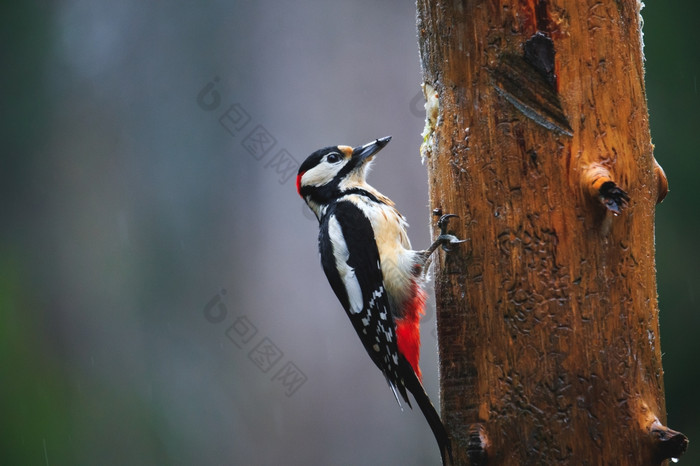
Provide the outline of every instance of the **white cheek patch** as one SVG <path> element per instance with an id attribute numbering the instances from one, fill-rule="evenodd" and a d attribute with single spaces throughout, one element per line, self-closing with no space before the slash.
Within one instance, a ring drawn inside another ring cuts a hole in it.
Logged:
<path id="1" fill-rule="evenodd" d="M 349 302 L 349 312 L 356 314 L 362 311 L 363 305 L 363 300 L 362 291 L 354 269 L 348 265 L 349 254 L 346 242 L 343 236 L 341 226 L 333 214 L 329 219 L 329 234 L 332 246 L 336 264 L 336 269 L 339 271 L 340 277 L 345 286 Z"/>
<path id="2" fill-rule="evenodd" d="M 322 163 L 305 172 L 301 179 L 301 186 L 322 186 L 331 182 L 339 170 L 341 166 L 336 166 L 325 163 Z"/>

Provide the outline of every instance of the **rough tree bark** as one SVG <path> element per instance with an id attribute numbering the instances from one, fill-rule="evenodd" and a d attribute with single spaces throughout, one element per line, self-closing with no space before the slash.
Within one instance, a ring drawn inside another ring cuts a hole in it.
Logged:
<path id="1" fill-rule="evenodd" d="M 685 451 L 688 439 L 666 427 L 654 256 L 654 210 L 667 191 L 666 178 L 653 157 L 644 87 L 640 7 L 637 0 L 526 0 L 456 1 L 418 0 L 418 29 L 427 114 L 422 152 L 429 166 L 431 207 L 461 216 L 450 224 L 454 233 L 469 240 L 437 265 L 436 282 L 443 418 L 453 440 L 457 464 L 606 464 L 625 465 L 658 464 Z"/>

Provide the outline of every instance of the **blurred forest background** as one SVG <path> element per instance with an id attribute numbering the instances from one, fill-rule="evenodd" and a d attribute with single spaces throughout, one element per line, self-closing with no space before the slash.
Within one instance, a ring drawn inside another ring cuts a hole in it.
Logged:
<path id="1" fill-rule="evenodd" d="M 409 233 L 417 249 L 428 245 L 427 175 L 418 155 L 423 115 L 414 3 L 402 1 L 188 1 L 160 2 L 67 0 L 56 2 L 4 2 L 0 9 L 2 109 L 0 272 L 0 463 L 10 465 L 78 464 L 397 465 L 439 464 L 439 454 L 430 430 L 418 411 L 400 410 L 379 371 L 370 363 L 322 274 L 316 248 L 317 225 L 296 194 L 291 170 L 313 150 L 331 144 L 359 145 L 379 136 L 394 135 L 391 143 L 378 157 L 370 180 L 397 203 L 412 224 Z M 687 434 L 692 442 L 684 463 L 700 465 L 700 405 L 697 400 L 700 316 L 700 214 L 697 176 L 700 172 L 700 68 L 699 3 L 647 0 L 644 15 L 647 95 L 656 157 L 668 175 L 671 192 L 657 211 L 656 243 L 661 326 L 669 426 Z M 437 364 L 433 307 L 424 318 L 423 372 L 428 392 L 437 403 Z"/>

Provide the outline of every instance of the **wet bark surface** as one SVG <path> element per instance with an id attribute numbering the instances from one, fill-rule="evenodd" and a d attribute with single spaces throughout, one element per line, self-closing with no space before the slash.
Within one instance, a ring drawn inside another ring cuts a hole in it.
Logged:
<path id="1" fill-rule="evenodd" d="M 645 95 L 639 5 L 630 0 L 487 1 L 446 2 L 418 0 L 418 34 L 429 115 L 422 152 L 429 167 L 431 208 L 460 215 L 450 223 L 453 234 L 469 240 L 435 266 L 443 418 L 453 439 L 457 464 L 535 464 L 658 464 L 686 448 L 682 439 L 659 429 L 666 423 L 654 256 L 654 211 L 667 186 L 663 173 L 654 160 Z"/>

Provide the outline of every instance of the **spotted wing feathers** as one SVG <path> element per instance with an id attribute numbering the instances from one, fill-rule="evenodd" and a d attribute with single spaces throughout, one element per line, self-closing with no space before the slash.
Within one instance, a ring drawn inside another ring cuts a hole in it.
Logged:
<path id="1" fill-rule="evenodd" d="M 334 291 L 344 308 L 370 357 L 384 374 L 391 386 L 408 402 L 403 384 L 400 380 L 398 347 L 396 339 L 396 327 L 389 306 L 389 300 L 384 285 L 379 254 L 370 221 L 351 201 L 342 201 L 330 205 L 322 220 L 319 239 L 323 269 Z"/>

